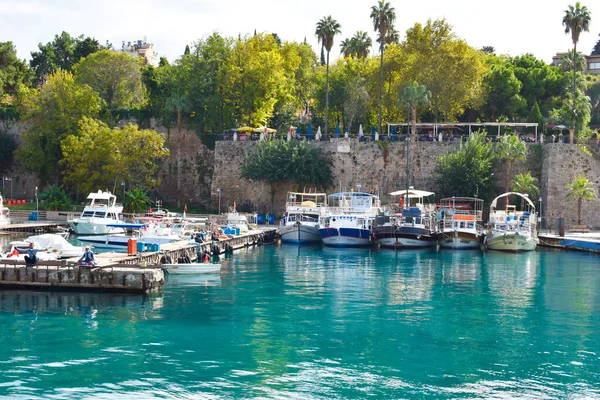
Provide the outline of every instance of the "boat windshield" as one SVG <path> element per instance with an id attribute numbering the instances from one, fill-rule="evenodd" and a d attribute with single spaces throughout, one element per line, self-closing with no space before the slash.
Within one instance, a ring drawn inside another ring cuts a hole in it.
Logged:
<path id="1" fill-rule="evenodd" d="M 93 198 L 87 200 L 86 206 L 104 207 L 108 207 L 110 205 L 109 203 L 109 199 L 103 199 Z"/>

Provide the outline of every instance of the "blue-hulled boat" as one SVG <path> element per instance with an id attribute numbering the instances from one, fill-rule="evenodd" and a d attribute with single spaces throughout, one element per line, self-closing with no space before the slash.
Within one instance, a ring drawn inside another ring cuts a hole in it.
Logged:
<path id="1" fill-rule="evenodd" d="M 325 245 L 339 247 L 363 247 L 373 245 L 371 230 L 376 217 L 382 213 L 379 197 L 373 194 L 356 192 L 341 192 L 329 196 L 328 206 L 325 213 L 325 216 L 321 217 L 319 232 Z"/>

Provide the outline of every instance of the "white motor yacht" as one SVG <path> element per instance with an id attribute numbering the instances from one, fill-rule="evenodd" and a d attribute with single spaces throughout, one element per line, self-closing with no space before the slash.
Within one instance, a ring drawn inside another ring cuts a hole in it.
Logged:
<path id="1" fill-rule="evenodd" d="M 489 226 L 485 236 L 484 243 L 487 249 L 513 252 L 530 251 L 535 250 L 539 241 L 537 237 L 537 216 L 534 203 L 525 195 L 515 192 L 508 192 L 499 196 L 492 201 L 490 208 L 490 215 Z M 522 199 L 523 210 L 517 212 L 516 205 L 510 205 L 510 196 L 516 196 Z M 498 203 L 500 199 L 504 199 L 504 205 L 499 207 Z"/>
<path id="2" fill-rule="evenodd" d="M 122 214 L 123 206 L 116 203 L 116 196 L 108 192 L 103 192 L 99 190 L 98 192 L 89 194 L 87 198 L 87 203 L 80 217 L 77 219 L 67 221 L 70 227 L 77 235 L 102 235 L 120 233 L 126 232 L 123 228 L 118 226 L 122 222 Z"/>

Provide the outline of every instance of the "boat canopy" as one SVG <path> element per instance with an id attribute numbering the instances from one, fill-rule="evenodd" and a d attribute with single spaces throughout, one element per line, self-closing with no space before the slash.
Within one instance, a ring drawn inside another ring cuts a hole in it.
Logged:
<path id="1" fill-rule="evenodd" d="M 423 198 L 431 196 L 435 194 L 434 192 L 423 191 L 421 190 L 409 189 L 408 192 L 408 198 Z M 401 196 L 406 197 L 407 190 L 399 190 L 401 191 L 397 191 L 390 193 L 390 195 L 395 196 Z"/>
<path id="2" fill-rule="evenodd" d="M 117 197 L 109 192 L 103 192 L 100 190 L 97 191 L 99 192 L 93 193 L 93 192 L 89 194 L 87 198 L 88 200 L 95 199 L 104 199 L 106 200 Z"/>
<path id="3" fill-rule="evenodd" d="M 515 195 L 524 199 L 525 199 L 528 204 L 535 210 L 535 206 L 534 204 L 528 196 L 524 194 L 516 192 L 508 192 L 501 195 L 500 195 L 493 200 L 491 204 L 490 209 L 493 210 L 496 208 L 498 200 L 505 197 L 509 197 L 511 195 Z"/>
<path id="4" fill-rule="evenodd" d="M 341 193 L 336 193 L 329 196 L 331 198 L 340 198 L 349 196 L 354 197 L 376 197 L 375 195 L 370 193 L 354 192 L 339 192 Z"/>

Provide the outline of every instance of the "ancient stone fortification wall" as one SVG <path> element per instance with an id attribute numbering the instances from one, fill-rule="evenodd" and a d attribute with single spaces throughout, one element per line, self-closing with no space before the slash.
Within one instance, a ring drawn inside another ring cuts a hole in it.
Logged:
<path id="1" fill-rule="evenodd" d="M 561 144 L 528 145 L 528 158 L 526 162 L 517 162 L 512 168 L 511 175 L 530 171 L 538 180 L 542 198 L 543 214 L 551 224 L 556 216 L 564 216 L 568 227 L 577 223 L 577 201 L 565 199 L 568 190 L 567 185 L 579 175 L 586 175 L 599 193 L 598 184 L 600 180 L 600 146 L 592 146 L 593 156 L 586 155 L 577 145 Z M 376 143 L 342 139 L 336 142 L 314 142 L 310 144 L 320 147 L 331 156 L 334 165 L 335 187 L 326 189 L 328 193 L 349 189 L 357 190 L 358 186 L 364 191 L 377 188 L 384 203 L 395 200 L 386 194 L 404 188 L 406 176 L 406 148 L 403 142 L 388 143 L 387 153 Z M 281 212 L 287 190 L 302 190 L 292 185 L 278 185 L 273 208 L 271 205 L 270 186 L 257 182 L 249 182 L 240 178 L 240 166 L 245 156 L 255 143 L 233 142 L 217 142 L 214 157 L 214 172 L 210 196 L 216 209 L 218 201 L 217 188 L 221 188 L 221 211 L 225 211 L 235 201 L 245 207 L 255 208 L 260 212 Z M 413 169 L 415 176 L 414 187 L 435 191 L 433 173 L 439 157 L 457 148 L 457 143 L 419 142 L 416 149 Z M 595 228 L 600 228 L 600 213 L 594 212 L 600 205 L 600 200 L 584 202 L 584 223 Z M 494 172 L 494 180 L 499 195 L 505 183 L 506 164 L 501 162 Z M 540 203 L 535 199 L 536 207 Z"/>
<path id="2" fill-rule="evenodd" d="M 550 224 L 554 223 L 554 218 L 560 216 L 564 217 L 567 227 L 577 223 L 577 200 L 565 198 L 569 191 L 567 185 L 575 180 L 579 176 L 585 176 L 592 183 L 595 190 L 600 195 L 599 185 L 600 181 L 600 147 L 596 145 L 587 147 L 592 152 L 592 156 L 588 155 L 576 145 L 566 144 L 544 144 L 544 150 L 541 186 L 543 203 L 543 215 L 547 217 Z M 583 201 L 583 223 L 593 228 L 600 229 L 600 214 L 598 210 L 600 206 L 600 200 Z"/>

